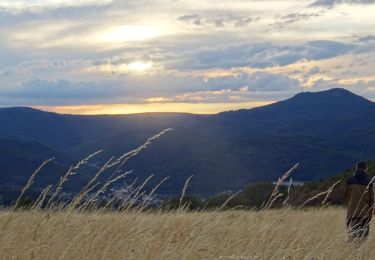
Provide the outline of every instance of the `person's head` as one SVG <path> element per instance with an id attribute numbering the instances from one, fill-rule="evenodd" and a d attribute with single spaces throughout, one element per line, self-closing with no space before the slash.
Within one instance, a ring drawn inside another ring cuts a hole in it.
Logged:
<path id="1" fill-rule="evenodd" d="M 361 170 L 366 171 L 368 168 L 367 163 L 363 161 L 359 161 L 361 162 L 358 162 L 356 166 L 357 170 Z"/>

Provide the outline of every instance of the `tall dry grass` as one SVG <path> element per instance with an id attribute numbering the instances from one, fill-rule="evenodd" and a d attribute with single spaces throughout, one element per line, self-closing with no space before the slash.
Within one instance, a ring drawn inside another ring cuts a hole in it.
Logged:
<path id="1" fill-rule="evenodd" d="M 271 196 L 261 211 L 222 211 L 227 202 L 217 210 L 202 212 L 187 212 L 183 201 L 190 177 L 183 188 L 178 210 L 169 211 L 147 210 L 148 200 L 139 201 L 140 196 L 145 194 L 144 187 L 152 176 L 136 187 L 126 197 L 118 198 L 114 197 L 106 207 L 97 207 L 98 197 L 114 182 L 131 173 L 122 171 L 122 166 L 130 159 L 146 148 L 154 141 L 169 130 L 168 129 L 149 139 L 141 146 L 117 158 L 112 158 L 105 163 L 83 189 L 69 202 L 61 204 L 57 198 L 65 183 L 72 175 L 77 174 L 80 166 L 87 163 L 96 153 L 87 157 L 71 167 L 58 183 L 46 187 L 32 206 L 27 210 L 19 208 L 22 197 L 31 186 L 38 172 L 49 160 L 43 163 L 30 178 L 21 192 L 14 207 L 0 211 L 0 259 L 143 259 L 372 259 L 375 254 L 375 241 L 371 232 L 368 241 L 359 245 L 347 242 L 345 223 L 346 212 L 341 208 L 293 209 L 288 203 L 288 195 L 284 202 L 284 209 L 272 209 L 274 202 L 281 197 L 280 187 L 291 175 L 298 165 L 293 167 L 279 179 Z M 99 176 L 109 169 L 113 169 L 112 173 L 100 188 L 97 181 Z M 152 196 L 165 179 L 145 197 Z M 336 184 L 323 193 L 327 198 Z M 123 206 L 114 210 L 111 205 L 119 202 Z"/>
<path id="2" fill-rule="evenodd" d="M 7 259 L 373 259 L 375 255 L 375 242 L 373 233 L 370 234 L 368 241 L 359 246 L 347 242 L 345 223 L 345 210 L 338 208 L 328 208 L 324 209 L 298 210 L 286 209 L 261 211 L 187 212 L 176 211 L 167 213 L 123 212 L 72 213 L 47 211 L 15 212 L 5 211 L 0 213 L 0 259 Z"/>

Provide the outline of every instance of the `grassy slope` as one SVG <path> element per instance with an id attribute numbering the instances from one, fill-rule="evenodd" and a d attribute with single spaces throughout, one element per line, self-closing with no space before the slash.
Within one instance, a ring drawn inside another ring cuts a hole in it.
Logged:
<path id="1" fill-rule="evenodd" d="M 368 259 L 375 254 L 375 245 L 374 232 L 370 233 L 369 240 L 356 251 L 354 245 L 348 244 L 345 227 L 345 210 L 335 208 L 300 211 L 284 209 L 261 212 L 230 211 L 225 212 L 187 213 L 181 212 L 158 214 L 129 213 L 67 214 L 68 213 L 0 212 L 0 259 L 6 259 Z"/>
<path id="2" fill-rule="evenodd" d="M 296 189 L 291 192 L 291 203 L 294 205 L 300 205 L 308 199 L 314 197 L 315 195 L 328 190 L 333 184 L 339 181 L 338 185 L 334 188 L 327 201 L 331 204 L 338 205 L 345 203 L 344 196 L 344 187 L 347 177 L 353 174 L 354 169 L 347 169 L 345 172 L 338 174 L 324 180 L 307 183 L 303 186 Z M 371 178 L 375 176 L 375 161 L 368 162 L 369 167 L 368 172 Z M 308 204 L 316 206 L 320 205 L 324 198 L 324 196 L 322 196 Z"/>
<path id="3" fill-rule="evenodd" d="M 322 206 L 323 202 L 326 207 L 328 205 L 345 206 L 344 190 L 344 185 L 347 177 L 353 174 L 354 169 L 347 169 L 346 171 L 323 180 L 305 183 L 303 186 L 295 186 L 291 187 L 288 194 L 288 186 L 280 187 L 280 196 L 273 204 L 274 206 L 281 207 L 283 206 L 284 202 L 294 207 L 308 206 Z M 272 193 L 275 188 L 275 185 L 269 182 L 261 182 L 248 185 L 225 205 L 227 209 L 240 207 L 261 209 L 266 201 L 267 202 Z M 210 197 L 205 200 L 200 200 L 196 197 L 186 197 L 186 202 L 190 202 L 190 209 L 213 208 L 217 208 L 224 204 L 227 199 L 232 196 L 232 193 L 221 193 Z M 369 161 L 369 170 L 368 172 L 371 177 L 375 176 L 375 161 Z M 179 203 L 179 198 L 175 198 L 172 204 L 176 207 Z M 299 173 L 293 173 L 291 177 L 293 177 Z M 334 189 L 330 190 L 331 186 Z"/>

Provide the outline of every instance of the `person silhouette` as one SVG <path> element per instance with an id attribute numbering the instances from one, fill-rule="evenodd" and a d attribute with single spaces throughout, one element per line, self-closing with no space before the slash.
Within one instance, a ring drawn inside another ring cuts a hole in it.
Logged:
<path id="1" fill-rule="evenodd" d="M 367 172 L 368 166 L 366 162 L 361 161 L 357 163 L 356 170 L 353 175 L 347 178 L 345 188 L 345 196 L 347 208 L 347 225 L 349 236 L 349 241 L 365 241 L 369 233 L 370 224 L 373 213 L 374 207 L 374 196 L 373 183 L 369 176 Z"/>

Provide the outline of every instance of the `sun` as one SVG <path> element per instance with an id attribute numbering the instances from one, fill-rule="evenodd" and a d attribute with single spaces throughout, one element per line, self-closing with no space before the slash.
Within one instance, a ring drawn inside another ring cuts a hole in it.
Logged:
<path id="1" fill-rule="evenodd" d="M 152 62 L 135 61 L 135 62 L 130 63 L 126 65 L 126 70 L 128 71 L 139 72 L 143 72 L 148 70 L 152 68 L 153 64 Z"/>

